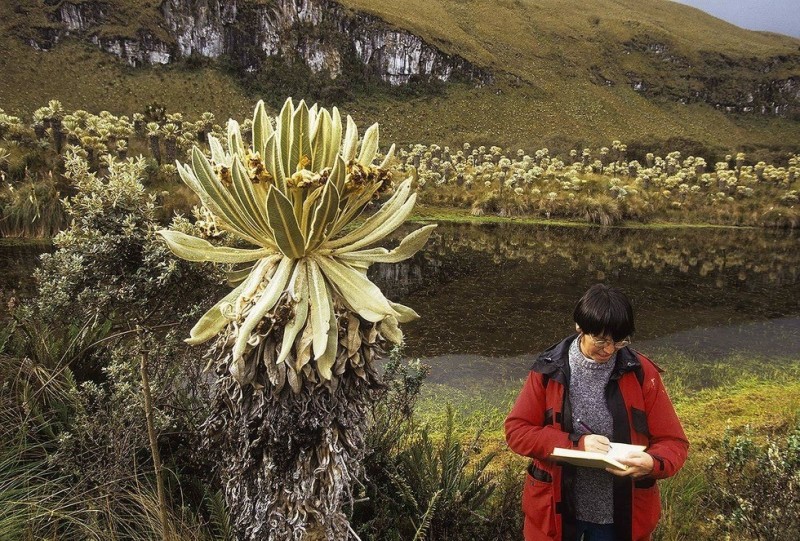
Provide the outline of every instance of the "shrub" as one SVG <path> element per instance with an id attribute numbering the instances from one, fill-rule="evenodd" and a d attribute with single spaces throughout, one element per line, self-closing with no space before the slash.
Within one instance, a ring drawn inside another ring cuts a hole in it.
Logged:
<path id="1" fill-rule="evenodd" d="M 729 430 L 722 441 L 719 461 L 712 464 L 709 472 L 713 494 L 721 508 L 716 520 L 717 526 L 724 532 L 734 536 L 733 538 L 778 541 L 794 541 L 800 529 L 800 423 L 783 437 L 770 436 L 765 443 L 759 443 L 753 433 L 748 430 L 737 436 Z"/>
<path id="2" fill-rule="evenodd" d="M 356 507 L 354 523 L 363 539 L 385 540 L 416 539 L 482 539 L 484 529 L 491 526 L 492 521 L 486 517 L 487 512 L 505 513 L 509 507 L 505 499 L 495 507 L 489 504 L 497 483 L 487 469 L 495 453 L 481 453 L 477 445 L 480 431 L 472 444 L 461 442 L 454 432 L 455 418 L 450 407 L 443 426 L 434 431 L 428 426 L 419 427 L 414 420 L 414 409 L 427 369 L 416 361 L 403 365 L 396 350 L 385 371 L 386 394 L 376 407 L 369 439 L 370 450 L 366 458 L 367 481 L 360 502 Z"/>
<path id="3" fill-rule="evenodd" d="M 7 499 L 0 502 L 0 538 L 115 539 L 155 539 L 167 534 L 174 539 L 202 539 L 207 537 L 199 514 L 206 491 L 178 481 L 184 476 L 197 480 L 196 485 L 210 484 L 211 470 L 194 453 L 196 428 L 205 416 L 208 392 L 195 355 L 181 340 L 198 311 L 186 300 L 200 302 L 221 281 L 218 271 L 177 261 L 156 237 L 155 202 L 139 182 L 144 165 L 142 160 L 109 161 L 107 178 L 90 172 L 85 159 L 73 154 L 67 159 L 67 177 L 74 182 L 77 193 L 63 202 L 72 224 L 54 238 L 55 252 L 44 256 L 36 275 L 38 287 L 37 297 L 15 307 L 0 344 L 0 444 L 4 454 L 0 459 L 0 491 Z M 174 502 L 165 509 L 153 490 L 151 450 L 143 417 L 141 361 L 150 381 L 158 449 L 172 475 L 167 482 Z M 203 229 L 184 219 L 176 219 L 174 227 L 202 235 Z M 26 487 L 27 498 L 17 498 L 17 487 Z M 158 518 L 162 508 L 169 520 L 165 523 Z"/>

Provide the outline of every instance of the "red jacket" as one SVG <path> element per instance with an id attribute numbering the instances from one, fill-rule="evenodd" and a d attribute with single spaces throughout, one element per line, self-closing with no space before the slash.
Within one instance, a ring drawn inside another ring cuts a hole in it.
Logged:
<path id="1" fill-rule="evenodd" d="M 525 541 L 572 541 L 575 537 L 575 516 L 573 490 L 575 466 L 557 464 L 547 459 L 555 447 L 579 448 L 580 434 L 573 430 L 569 397 L 569 371 L 568 352 L 575 335 L 550 348 L 537 359 L 505 423 L 506 438 L 510 448 L 518 454 L 533 458 L 526 477 L 522 504 L 525 517 Z M 660 369 L 646 357 L 627 347 L 617 351 L 615 363 L 605 395 L 613 420 L 613 441 L 647 446 L 646 452 L 654 458 L 654 470 L 650 476 L 636 480 L 626 477 L 614 477 L 613 491 L 616 538 L 620 541 L 635 541 L 648 540 L 660 517 L 660 497 L 655 480 L 672 476 L 683 466 L 688 450 L 687 439 L 660 377 Z"/>

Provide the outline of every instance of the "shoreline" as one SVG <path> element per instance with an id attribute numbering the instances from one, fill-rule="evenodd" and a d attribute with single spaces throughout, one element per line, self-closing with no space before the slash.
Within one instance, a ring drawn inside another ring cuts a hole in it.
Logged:
<path id="1" fill-rule="evenodd" d="M 474 224 L 480 225 L 489 224 L 509 224 L 585 228 L 646 230 L 693 229 L 753 230 L 776 231 L 786 231 L 792 228 L 786 228 L 717 224 L 709 223 L 675 222 L 661 221 L 643 222 L 626 220 L 618 224 L 610 225 L 603 225 L 577 220 L 571 220 L 558 218 L 551 219 L 526 216 L 472 215 L 469 209 L 463 208 L 417 204 L 413 212 L 406 221 L 412 223 L 428 223 L 432 222 Z M 0 248 L 20 246 L 41 245 L 52 245 L 52 237 L 0 237 Z"/>
<path id="2" fill-rule="evenodd" d="M 581 227 L 611 229 L 719 229 L 742 230 L 774 230 L 783 231 L 790 228 L 777 228 L 706 223 L 674 222 L 655 221 L 647 223 L 627 220 L 615 225 L 603 225 L 576 220 L 558 219 L 552 219 L 524 216 L 508 216 L 488 215 L 478 216 L 472 215 L 469 209 L 463 208 L 426 205 L 417 204 L 412 214 L 407 221 L 416 223 L 431 222 L 467 223 L 484 224 L 510 223 L 525 225 L 540 225 L 566 227 Z"/>

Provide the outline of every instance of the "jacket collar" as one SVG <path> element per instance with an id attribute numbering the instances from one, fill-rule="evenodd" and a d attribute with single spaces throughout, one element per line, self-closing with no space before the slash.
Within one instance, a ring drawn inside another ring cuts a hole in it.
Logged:
<path id="1" fill-rule="evenodd" d="M 563 385 L 567 385 L 570 373 L 569 362 L 569 350 L 572 343 L 580 335 L 576 333 L 551 346 L 538 356 L 531 368 L 535 372 L 541 373 Z M 617 351 L 614 368 L 610 377 L 611 380 L 619 379 L 624 373 L 636 370 L 642 366 L 635 351 L 627 346 Z"/>

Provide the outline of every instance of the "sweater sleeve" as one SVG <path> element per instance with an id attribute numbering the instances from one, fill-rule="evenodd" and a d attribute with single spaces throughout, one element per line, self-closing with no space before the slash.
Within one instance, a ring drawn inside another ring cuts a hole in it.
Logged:
<path id="1" fill-rule="evenodd" d="M 555 447 L 569 448 L 573 447 L 569 434 L 549 425 L 545 425 L 545 418 L 547 409 L 545 389 L 542 384 L 541 374 L 531 371 L 520 392 L 515 403 L 505 421 L 505 432 L 506 440 L 510 448 L 519 455 L 546 460 L 552 453 Z M 583 442 L 581 439 L 580 444 L 582 449 Z"/>
<path id="2" fill-rule="evenodd" d="M 651 475 L 655 478 L 664 478 L 673 476 L 683 466 L 688 454 L 689 443 L 660 375 L 654 365 L 645 359 L 648 368 L 645 372 L 645 380 L 642 385 L 645 406 L 650 434 L 650 443 L 646 452 L 654 458 L 654 469 Z"/>

